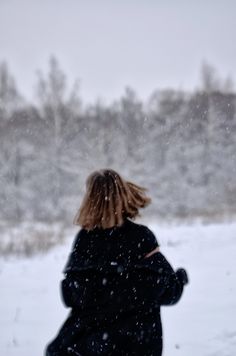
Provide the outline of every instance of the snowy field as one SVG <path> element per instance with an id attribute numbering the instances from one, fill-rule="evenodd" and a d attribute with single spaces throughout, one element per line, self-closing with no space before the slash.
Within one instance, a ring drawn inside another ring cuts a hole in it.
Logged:
<path id="1" fill-rule="evenodd" d="M 164 333 L 164 356 L 236 356 L 236 222 L 231 224 L 207 225 L 196 224 L 191 226 L 166 226 L 153 224 L 149 225 L 156 234 L 163 253 L 175 268 L 182 266 L 187 268 L 190 278 L 190 284 L 186 289 L 183 297 L 177 305 L 162 308 L 162 314 Z M 68 312 L 60 300 L 59 283 L 62 278 L 61 272 L 66 261 L 74 237 L 69 235 L 63 245 L 56 247 L 46 254 L 34 257 L 17 259 L 13 258 L 0 259 L 0 284 L 1 288 L 0 319 L 0 356 L 42 356 L 45 344 L 56 335 L 57 330 L 64 320 Z"/>

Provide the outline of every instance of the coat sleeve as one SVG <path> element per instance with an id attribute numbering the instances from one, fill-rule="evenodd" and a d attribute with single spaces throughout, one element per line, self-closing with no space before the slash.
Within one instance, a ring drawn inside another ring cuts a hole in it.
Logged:
<path id="1" fill-rule="evenodd" d="M 72 307 L 78 305 L 80 296 L 81 296 L 80 286 L 77 279 L 77 275 L 74 270 L 74 266 L 79 266 L 84 261 L 84 256 L 77 252 L 78 246 L 81 242 L 82 236 L 82 231 L 79 231 L 74 240 L 71 251 L 68 258 L 65 266 L 63 270 L 64 275 L 64 279 L 60 282 L 60 291 L 62 300 L 67 307 Z"/>
<path id="2" fill-rule="evenodd" d="M 73 273 L 66 273 L 65 277 L 61 282 L 60 288 L 61 296 L 63 302 L 65 306 L 73 308 L 74 306 L 78 306 L 80 302 L 81 293 L 79 284 L 76 279 Z"/>
<path id="3" fill-rule="evenodd" d="M 158 296 L 158 301 L 159 305 L 172 305 L 177 303 L 180 299 L 182 295 L 185 282 L 183 278 L 181 273 L 175 273 L 175 272 L 170 264 L 167 260 L 162 253 L 158 252 L 150 257 L 145 259 L 145 265 L 159 276 L 159 280 L 158 287 L 159 291 Z"/>
<path id="4" fill-rule="evenodd" d="M 162 295 L 160 297 L 160 305 L 173 305 L 177 303 L 180 299 L 182 295 L 184 286 L 178 278 L 175 272 L 172 272 L 168 277 L 165 282 L 164 291 Z"/>
<path id="5" fill-rule="evenodd" d="M 162 261 L 163 269 L 163 293 L 160 298 L 160 305 L 172 305 L 177 303 L 180 299 L 182 295 L 184 285 L 178 276 L 174 271 L 170 264 L 164 256 L 160 253 L 159 252 L 159 257 Z"/>

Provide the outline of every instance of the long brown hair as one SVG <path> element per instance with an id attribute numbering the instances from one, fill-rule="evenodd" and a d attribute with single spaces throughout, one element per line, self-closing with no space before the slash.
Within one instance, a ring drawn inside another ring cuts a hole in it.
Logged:
<path id="1" fill-rule="evenodd" d="M 79 225 L 87 230 L 91 230 L 97 227 L 104 229 L 122 225 L 125 218 L 129 218 L 133 219 L 139 215 L 139 209 L 147 206 L 152 201 L 145 193 L 146 189 L 140 186 L 125 180 L 116 172 L 111 169 L 105 169 L 103 170 L 95 171 L 87 178 L 86 185 L 86 192 L 80 208 L 74 219 L 74 224 Z"/>

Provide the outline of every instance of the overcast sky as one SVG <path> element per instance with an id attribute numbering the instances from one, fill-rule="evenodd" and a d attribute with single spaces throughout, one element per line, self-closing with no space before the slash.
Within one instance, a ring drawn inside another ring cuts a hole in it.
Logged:
<path id="1" fill-rule="evenodd" d="M 71 81 L 77 77 L 81 82 L 81 95 L 87 102 L 99 97 L 109 100 L 121 95 L 126 85 L 133 87 L 141 97 L 146 98 L 155 88 L 172 87 L 186 89 L 194 89 L 199 83 L 199 71 L 203 59 L 214 65 L 222 76 L 231 75 L 236 79 L 236 0 L 230 0 L 76 0 L 0 0 L 0 61 L 6 60 L 17 80 L 19 89 L 30 99 L 34 94 L 33 84 L 36 78 L 36 70 L 40 68 L 46 70 L 48 61 L 51 54 L 55 55 Z"/>

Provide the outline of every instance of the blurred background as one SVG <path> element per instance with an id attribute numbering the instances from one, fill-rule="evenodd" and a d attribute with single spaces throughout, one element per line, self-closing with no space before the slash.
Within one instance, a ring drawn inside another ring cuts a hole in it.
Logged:
<path id="1" fill-rule="evenodd" d="M 153 200 L 148 214 L 156 218 L 191 218 L 202 217 L 216 220 L 226 216 L 235 216 L 236 210 L 235 150 L 236 146 L 236 101 L 234 79 L 236 75 L 235 21 L 236 5 L 234 1 L 151 1 L 64 1 L 0 0 L 0 163 L 0 208 L 2 221 L 18 222 L 29 220 L 50 222 L 63 221 L 70 224 L 81 199 L 86 176 L 96 168 L 112 167 L 128 178 L 147 187 Z"/>
<path id="2" fill-rule="evenodd" d="M 234 1 L 140 1 L 74 1 L 0 0 L 0 219 L 1 223 L 12 226 L 27 222 L 60 223 L 70 226 L 84 191 L 84 183 L 87 176 L 92 170 L 108 167 L 116 169 L 125 177 L 147 187 L 153 202 L 145 217 L 162 220 L 182 219 L 190 221 L 199 218 L 207 221 L 214 221 L 235 217 L 236 209 L 236 150 L 236 100 L 234 79 L 236 75 L 236 48 L 234 44 L 235 33 L 236 5 Z"/>
<path id="3" fill-rule="evenodd" d="M 236 341 L 235 317 L 236 303 L 235 271 L 236 199 L 236 49 L 236 4 L 235 0 L 118 0 L 0 0 L 0 237 L 1 331 L 0 354 L 6 356 L 33 356 L 41 356 L 46 343 L 52 338 L 68 311 L 62 305 L 58 288 L 62 270 L 78 228 L 72 225 L 73 218 L 81 203 L 87 175 L 99 168 L 113 168 L 126 178 L 146 187 L 153 203 L 143 212 L 143 221 L 153 229 L 164 253 L 174 266 L 187 267 L 191 282 L 180 305 L 173 309 L 163 308 L 165 356 L 234 356 Z"/>

